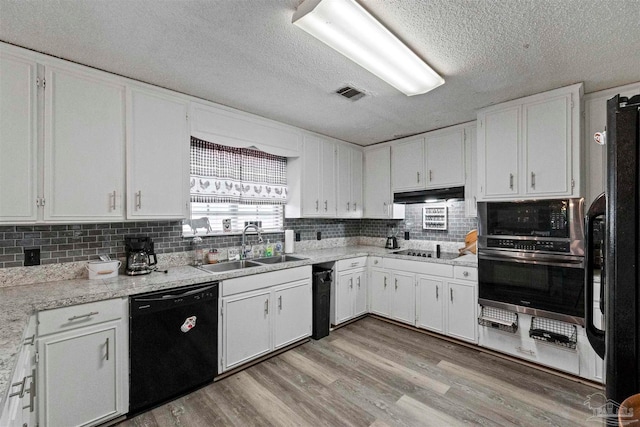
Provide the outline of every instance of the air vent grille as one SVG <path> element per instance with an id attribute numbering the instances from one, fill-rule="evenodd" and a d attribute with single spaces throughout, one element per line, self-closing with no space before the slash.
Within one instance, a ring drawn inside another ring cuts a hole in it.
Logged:
<path id="1" fill-rule="evenodd" d="M 352 87 L 346 86 L 342 88 L 341 88 L 336 91 L 336 93 L 352 101 L 355 101 L 365 96 L 366 95 L 362 92 Z"/>

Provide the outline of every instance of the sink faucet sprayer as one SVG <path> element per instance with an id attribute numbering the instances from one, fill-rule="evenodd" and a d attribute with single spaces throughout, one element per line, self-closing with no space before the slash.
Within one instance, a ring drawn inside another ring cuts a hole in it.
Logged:
<path id="1" fill-rule="evenodd" d="M 261 234 L 263 230 L 256 225 L 254 224 L 249 224 L 244 227 L 242 234 L 241 258 L 244 259 L 246 258 L 246 233 L 248 229 L 253 228 L 258 234 L 258 243 L 263 243 L 263 239 Z"/>

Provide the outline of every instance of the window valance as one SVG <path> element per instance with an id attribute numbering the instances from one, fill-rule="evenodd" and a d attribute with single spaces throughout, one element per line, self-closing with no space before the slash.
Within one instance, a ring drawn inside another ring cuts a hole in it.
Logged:
<path id="1" fill-rule="evenodd" d="M 191 137 L 191 146 L 190 194 L 192 202 L 211 203 L 274 204 L 286 204 L 288 194 L 286 176 L 286 170 L 287 158 L 255 150 L 225 146 Z"/>

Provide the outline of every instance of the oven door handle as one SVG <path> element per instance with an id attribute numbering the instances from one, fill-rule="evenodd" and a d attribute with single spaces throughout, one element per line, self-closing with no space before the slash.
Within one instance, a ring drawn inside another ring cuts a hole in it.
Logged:
<path id="1" fill-rule="evenodd" d="M 594 226 L 595 218 L 606 213 L 606 197 L 604 192 L 596 198 L 590 207 L 586 215 L 585 222 L 585 245 L 586 249 L 585 274 L 585 328 L 587 337 L 594 350 L 600 357 L 604 359 L 605 353 L 605 331 L 601 330 L 594 325 L 593 303 L 594 297 L 594 282 L 593 278 L 594 272 Z M 602 285 L 605 285 L 603 281 Z"/>
<path id="2" fill-rule="evenodd" d="M 574 268 L 584 268 L 584 264 L 582 259 L 567 259 L 551 257 L 539 257 L 521 258 L 496 255 L 479 254 L 478 256 L 479 260 L 483 260 L 507 262 L 512 262 L 524 264 L 544 265 L 551 266 Z"/>

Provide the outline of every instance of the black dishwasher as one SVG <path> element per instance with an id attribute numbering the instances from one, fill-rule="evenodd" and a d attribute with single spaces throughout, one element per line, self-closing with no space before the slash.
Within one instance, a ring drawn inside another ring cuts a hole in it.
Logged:
<path id="1" fill-rule="evenodd" d="M 133 414 L 148 409 L 212 381 L 217 372 L 217 332 L 218 282 L 211 283 L 134 295 L 130 297 L 130 378 L 129 413 Z"/>

